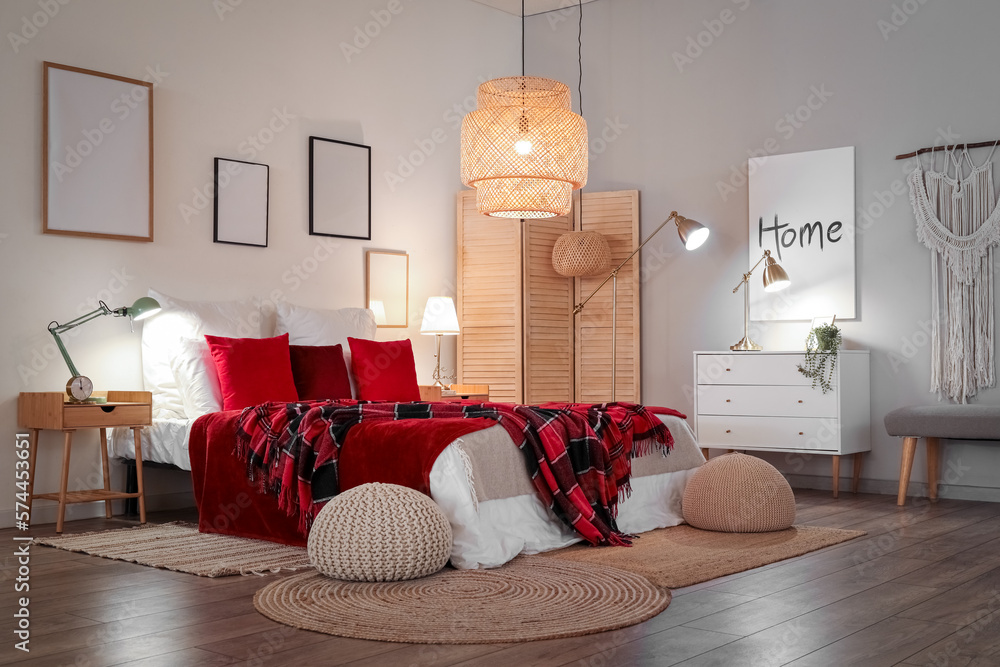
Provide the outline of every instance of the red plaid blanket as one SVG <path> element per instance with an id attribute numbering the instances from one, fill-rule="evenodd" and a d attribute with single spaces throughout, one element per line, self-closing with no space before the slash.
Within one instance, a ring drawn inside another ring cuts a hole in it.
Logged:
<path id="1" fill-rule="evenodd" d="M 615 521 L 618 500 L 630 492 L 631 457 L 659 448 L 666 454 L 673 448 L 673 439 L 666 427 L 641 405 L 622 403 L 538 407 L 496 403 L 472 404 L 450 403 L 379 403 L 344 401 L 269 403 L 244 410 L 237 423 L 237 455 L 247 463 L 249 477 L 258 481 L 263 489 L 278 496 L 280 506 L 291 515 L 298 513 L 302 532 L 306 532 L 316 514 L 339 490 L 337 479 L 338 453 L 351 427 L 364 421 L 441 418 L 488 418 L 502 425 L 525 456 L 528 473 L 542 502 L 591 544 L 629 544 L 628 537 L 618 532 Z"/>

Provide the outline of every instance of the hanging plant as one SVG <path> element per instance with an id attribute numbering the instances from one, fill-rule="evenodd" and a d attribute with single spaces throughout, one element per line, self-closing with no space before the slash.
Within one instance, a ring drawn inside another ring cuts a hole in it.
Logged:
<path id="1" fill-rule="evenodd" d="M 806 340 L 806 350 L 803 365 L 798 366 L 798 371 L 812 380 L 812 388 L 819 386 L 824 394 L 832 389 L 832 377 L 837 364 L 838 352 L 842 342 L 841 329 L 831 324 L 812 328 Z"/>

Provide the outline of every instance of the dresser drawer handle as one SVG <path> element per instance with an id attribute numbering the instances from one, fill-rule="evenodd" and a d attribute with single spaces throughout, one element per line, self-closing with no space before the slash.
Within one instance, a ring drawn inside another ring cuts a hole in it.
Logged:
<path id="1" fill-rule="evenodd" d="M 731 399 L 726 399 L 726 403 L 730 403 L 731 401 Z"/>
<path id="2" fill-rule="evenodd" d="M 796 401 L 800 404 L 801 404 L 805 401 L 801 400 Z"/>
<path id="3" fill-rule="evenodd" d="M 798 434 L 801 436 L 802 435 L 804 435 L 804 432 L 799 432 Z"/>
<path id="4" fill-rule="evenodd" d="M 725 372 L 729 372 L 732 370 L 729 368 L 724 369 L 727 371 Z"/>
<path id="5" fill-rule="evenodd" d="M 727 434 L 732 432 L 731 431 L 730 429 L 729 429 L 728 429 L 725 431 Z"/>

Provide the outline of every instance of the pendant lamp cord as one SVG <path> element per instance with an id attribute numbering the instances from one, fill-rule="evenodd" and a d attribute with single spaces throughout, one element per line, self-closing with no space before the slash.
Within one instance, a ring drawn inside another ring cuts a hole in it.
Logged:
<path id="1" fill-rule="evenodd" d="M 580 115 L 583 116 L 582 89 L 582 81 L 583 77 L 582 72 L 582 23 L 583 17 L 582 0 L 578 0 L 579 13 L 578 36 L 578 69 L 579 73 L 578 84 L 578 92 Z"/>
<path id="2" fill-rule="evenodd" d="M 582 82 L 583 78 L 582 69 L 582 27 L 583 15 L 582 0 L 578 0 L 579 15 L 578 32 L 578 95 L 580 115 L 583 118 L 582 87 Z M 578 199 L 579 219 L 581 232 L 583 227 L 583 193 L 581 188 L 579 192 Z"/>
<path id="3" fill-rule="evenodd" d="M 522 34 L 522 47 L 521 51 L 522 61 L 522 77 L 526 76 L 525 75 L 525 0 L 522 0 L 521 6 L 522 12 L 521 20 Z"/>

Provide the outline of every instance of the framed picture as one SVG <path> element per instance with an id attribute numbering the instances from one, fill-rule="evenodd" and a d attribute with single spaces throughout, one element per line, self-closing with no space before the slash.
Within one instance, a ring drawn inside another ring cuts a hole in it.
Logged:
<path id="1" fill-rule="evenodd" d="M 371 148 L 365 145 L 311 136 L 309 142 L 309 234 L 371 240 Z"/>
<path id="2" fill-rule="evenodd" d="M 789 276 L 791 283 L 787 289 L 766 294 L 759 278 L 750 282 L 751 312 L 755 320 L 811 320 L 815 313 L 833 312 L 843 319 L 854 319 L 856 315 L 855 228 L 855 147 L 844 147 L 798 153 L 751 158 L 749 169 L 749 266 L 753 266 L 767 249 Z"/>
<path id="3" fill-rule="evenodd" d="M 375 311 L 377 328 L 406 328 L 408 324 L 408 254 L 404 252 L 374 251 L 368 250 L 366 257 L 365 306 Z"/>
<path id="4" fill-rule="evenodd" d="M 153 238 L 153 83 L 49 62 L 45 62 L 43 74 L 43 233 L 151 242 Z"/>
<path id="5" fill-rule="evenodd" d="M 215 200 L 214 205 L 214 242 L 267 247 L 268 237 L 269 171 L 268 165 L 215 157 L 214 166 Z"/>

